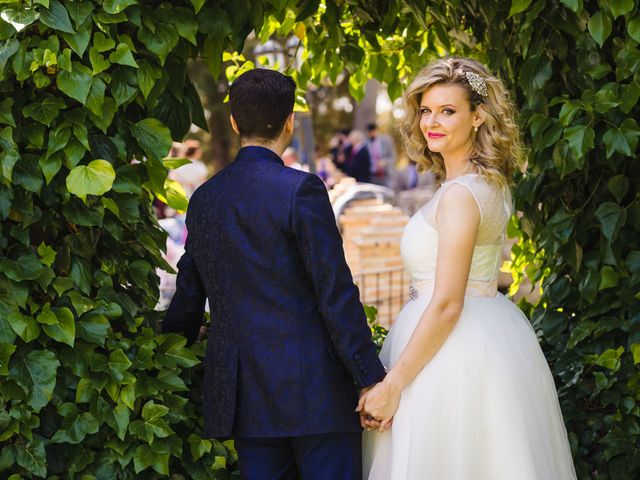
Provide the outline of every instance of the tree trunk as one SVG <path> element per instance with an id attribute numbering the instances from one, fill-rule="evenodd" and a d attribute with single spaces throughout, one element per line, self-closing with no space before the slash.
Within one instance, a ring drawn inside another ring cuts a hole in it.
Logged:
<path id="1" fill-rule="evenodd" d="M 365 86 L 365 95 L 362 101 L 355 106 L 353 129 L 365 132 L 367 124 L 376 122 L 376 104 L 378 93 L 381 87 L 380 82 L 374 79 L 370 79 Z"/>

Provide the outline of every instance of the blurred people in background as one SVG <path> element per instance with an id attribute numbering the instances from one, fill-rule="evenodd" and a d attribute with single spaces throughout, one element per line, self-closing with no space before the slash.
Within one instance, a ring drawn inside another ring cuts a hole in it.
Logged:
<path id="1" fill-rule="evenodd" d="M 371 182 L 371 159 L 367 145 L 367 139 L 364 133 L 358 130 L 354 130 L 349 135 L 349 141 L 352 147 L 352 151 L 351 158 L 347 161 L 348 170 L 343 170 L 349 175 L 355 178 L 358 182 L 369 183 Z"/>
<path id="2" fill-rule="evenodd" d="M 378 126 L 374 123 L 367 124 L 367 136 L 368 138 L 367 145 L 371 161 L 371 183 L 391 187 L 394 175 L 397 155 L 394 141 L 392 137 L 378 131 Z"/>
<path id="3" fill-rule="evenodd" d="M 191 159 L 191 163 L 169 171 L 168 177 L 181 184 L 188 199 L 198 186 L 208 179 L 209 175 L 208 167 L 201 161 L 202 151 L 198 140 L 190 139 L 182 143 L 174 142 L 170 152 L 170 157 Z M 177 270 L 177 263 L 184 252 L 184 246 L 187 234 L 185 223 L 185 212 L 177 212 L 163 203 L 158 201 L 153 203 L 158 213 L 159 224 L 167 233 L 167 250 L 164 258 L 173 268 Z M 158 308 L 162 309 L 167 307 L 175 291 L 176 276 L 158 268 L 157 272 L 160 278 L 160 295 Z"/>
<path id="4" fill-rule="evenodd" d="M 408 165 L 404 169 L 398 170 L 391 176 L 389 185 L 396 193 L 417 188 L 435 188 L 435 177 L 431 171 L 420 173 L 417 172 L 416 164 L 414 161 L 410 160 Z"/>
<path id="5" fill-rule="evenodd" d="M 320 149 L 318 145 L 316 145 L 315 158 L 314 157 L 316 173 L 323 181 L 329 190 L 345 175 L 341 171 L 337 169 L 330 153 L 324 155 L 320 153 Z"/>
<path id="6" fill-rule="evenodd" d="M 330 150 L 331 158 L 335 165 L 343 164 L 345 161 L 351 157 L 351 153 L 352 147 L 348 139 L 350 131 L 349 129 L 340 129 L 332 139 L 329 146 Z"/>
<path id="7" fill-rule="evenodd" d="M 171 157 L 191 159 L 191 163 L 172 170 L 168 173 L 169 178 L 178 182 L 183 187 L 188 198 L 198 186 L 208 179 L 209 175 L 208 167 L 201 161 L 202 153 L 200 142 L 194 139 L 189 139 L 182 143 L 174 142 L 170 154 Z"/>
<path id="8" fill-rule="evenodd" d="M 347 141 L 350 146 L 350 155 L 345 157 L 344 161 L 336 163 L 336 167 L 341 170 L 347 175 L 356 179 L 356 182 L 369 183 L 371 178 L 371 164 L 369 152 L 366 144 L 367 139 L 364 133 L 358 130 L 354 130 L 349 133 Z"/>
<path id="9" fill-rule="evenodd" d="M 299 170 L 308 171 L 308 166 L 304 165 L 300 162 L 300 158 L 298 152 L 295 148 L 290 146 L 283 153 L 281 157 L 283 161 L 285 166 Z"/>

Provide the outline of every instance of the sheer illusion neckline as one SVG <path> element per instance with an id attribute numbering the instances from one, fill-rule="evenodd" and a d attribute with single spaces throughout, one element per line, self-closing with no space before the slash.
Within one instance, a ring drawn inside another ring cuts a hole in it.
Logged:
<path id="1" fill-rule="evenodd" d="M 480 174 L 478 173 L 465 173 L 467 174 L 463 174 L 448 180 L 443 181 L 442 184 L 448 183 L 454 181 L 463 177 L 470 176 L 477 176 Z"/>

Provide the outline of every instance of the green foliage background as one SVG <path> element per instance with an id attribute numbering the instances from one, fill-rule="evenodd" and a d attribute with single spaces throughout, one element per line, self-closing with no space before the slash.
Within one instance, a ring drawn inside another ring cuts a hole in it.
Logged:
<path id="1" fill-rule="evenodd" d="M 635 0 L 492 0 L 424 0 L 373 2 L 362 0 L 202 0 L 163 2 L 152 0 L 0 0 L 0 219 L 0 476 L 11 478 L 196 478 L 229 478 L 236 458 L 232 443 L 200 438 L 199 381 L 203 344 L 187 348 L 181 336 L 156 334 L 157 267 L 166 267 L 160 255 L 165 239 L 149 205 L 156 196 L 181 209 L 186 202 L 178 187 L 165 179 L 177 161 L 164 161 L 172 139 L 182 140 L 191 123 L 207 127 L 199 100 L 185 69 L 189 58 L 204 57 L 212 74 L 233 78 L 252 65 L 239 53 L 252 30 L 262 39 L 294 33 L 304 42 L 303 61 L 297 70 L 287 67 L 300 86 L 334 80 L 346 69 L 351 93 L 358 99 L 369 76 L 387 83 L 392 97 L 398 97 L 407 78 L 432 57 L 452 53 L 474 56 L 487 63 L 509 85 L 522 112 L 521 124 L 530 150 L 528 170 L 516 190 L 517 207 L 524 215 L 511 223 L 512 232 L 523 237 L 514 250 L 513 267 L 517 277 L 542 281 L 544 296 L 538 306 L 525 306 L 539 332 L 558 385 L 580 479 L 630 479 L 639 475 L 640 314 L 638 288 L 640 281 L 638 161 L 640 70 L 640 14 Z"/>

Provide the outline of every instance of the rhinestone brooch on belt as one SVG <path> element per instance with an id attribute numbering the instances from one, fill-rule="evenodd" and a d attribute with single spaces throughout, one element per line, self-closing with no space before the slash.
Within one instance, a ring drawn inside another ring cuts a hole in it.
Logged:
<path id="1" fill-rule="evenodd" d="M 413 285 L 410 285 L 409 288 L 409 296 L 410 300 L 416 300 L 418 297 L 420 293 L 418 289 Z"/>

